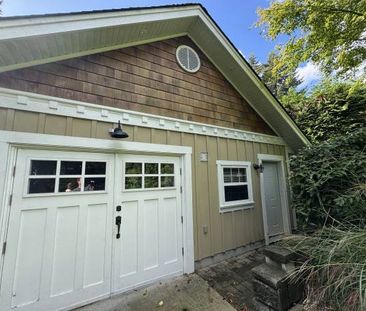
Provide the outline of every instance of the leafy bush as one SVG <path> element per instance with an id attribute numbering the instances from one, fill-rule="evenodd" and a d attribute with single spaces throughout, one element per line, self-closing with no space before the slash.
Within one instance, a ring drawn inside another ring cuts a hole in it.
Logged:
<path id="1" fill-rule="evenodd" d="M 349 133 L 352 131 L 365 125 L 366 115 L 366 84 L 361 80 L 353 82 L 340 82 L 329 80 L 324 80 L 321 84 L 315 87 L 310 93 L 290 91 L 284 96 L 280 98 L 286 108 L 296 121 L 299 126 L 312 142 L 318 142 Z"/>
<path id="2" fill-rule="evenodd" d="M 366 230 L 355 227 L 342 228 L 338 227 L 326 227 L 310 236 L 294 236 L 282 242 L 286 246 L 298 252 L 305 253 L 308 259 L 295 270 L 291 276 L 296 279 L 305 280 L 306 285 L 306 292 L 305 309 L 309 311 L 329 310 L 342 311 L 357 311 L 366 310 L 366 249 L 365 245 L 366 235 Z"/>
<path id="3" fill-rule="evenodd" d="M 346 222 L 360 226 L 366 226 L 366 127 L 354 131 L 346 135 L 323 142 L 304 149 L 291 158 L 290 164 L 291 168 L 291 182 L 293 194 L 293 206 L 296 210 L 300 228 L 319 227 L 325 224 L 340 222 L 344 223 Z"/>

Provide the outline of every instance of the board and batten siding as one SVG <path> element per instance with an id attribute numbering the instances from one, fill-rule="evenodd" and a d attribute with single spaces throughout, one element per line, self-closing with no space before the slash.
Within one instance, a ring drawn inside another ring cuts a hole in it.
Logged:
<path id="1" fill-rule="evenodd" d="M 216 160 L 239 160 L 257 162 L 257 154 L 272 154 L 285 156 L 285 146 L 208 136 L 149 128 L 125 125 L 124 129 L 129 135 L 128 141 L 188 146 L 192 147 L 192 176 L 194 231 L 195 261 L 216 254 L 265 239 L 264 238 L 258 174 L 252 168 L 253 192 L 255 207 L 250 209 L 228 212 L 220 215 L 219 210 L 218 186 Z M 113 127 L 111 123 L 61 116 L 10 109 L 0 108 L 0 130 L 25 132 L 106 139 L 111 139 L 107 130 Z M 201 152 L 208 152 L 208 162 L 200 162 L 199 156 Z M 203 227 L 208 226 L 208 233 L 204 234 Z"/>
<path id="2" fill-rule="evenodd" d="M 177 38 L 95 54 L 3 73 L 0 74 L 0 86 L 18 90 L 113 107 L 208 124 L 266 134 L 275 135 L 271 129 L 189 38 L 184 36 Z M 177 63 L 175 53 L 177 47 L 182 44 L 190 45 L 199 54 L 201 61 L 201 67 L 199 71 L 193 74 L 185 72 Z"/>

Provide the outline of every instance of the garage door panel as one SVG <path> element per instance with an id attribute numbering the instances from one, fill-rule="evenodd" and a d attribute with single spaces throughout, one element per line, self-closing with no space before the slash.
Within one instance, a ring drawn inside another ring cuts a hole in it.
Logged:
<path id="1" fill-rule="evenodd" d="M 162 220 L 161 225 L 161 234 L 164 235 L 161 239 L 163 245 L 162 250 L 162 264 L 168 264 L 173 263 L 178 261 L 178 250 L 179 244 L 178 242 L 180 237 L 178 237 L 179 223 L 177 225 L 177 219 L 180 217 L 177 214 L 177 199 L 174 197 L 170 198 L 163 198 L 161 206 L 161 215 Z"/>
<path id="2" fill-rule="evenodd" d="M 118 192 L 116 199 L 117 204 L 121 204 L 122 208 L 121 212 L 116 211 L 115 216 L 122 216 L 121 233 L 121 239 L 114 239 L 116 254 L 114 259 L 116 267 L 122 273 L 114 276 L 113 291 L 118 292 L 130 289 L 136 286 L 148 283 L 168 275 L 175 275 L 183 272 L 182 242 L 181 203 L 179 165 L 179 158 L 130 155 L 122 155 L 117 157 L 116 171 L 121 177 L 116 179 Z M 167 177 L 171 178 L 169 182 L 163 180 Z"/>
<path id="3" fill-rule="evenodd" d="M 50 311 L 62 308 L 110 293 L 112 243 L 113 191 L 93 189 L 88 186 L 95 177 L 87 172 L 87 166 L 93 164 L 105 163 L 105 171 L 106 189 L 113 189 L 114 176 L 113 172 L 114 156 L 103 154 L 32 150 L 19 149 L 14 184 L 20 186 L 14 187 L 13 200 L 10 213 L 7 243 L 7 252 L 5 257 L 1 288 L 0 310 L 8 310 L 12 307 L 22 310 Z M 63 177 L 59 164 L 66 159 L 82 163 L 83 170 L 71 179 L 82 181 L 77 190 L 74 184 L 72 190 L 59 192 L 57 185 Z M 55 186 L 43 188 L 41 182 L 34 193 L 29 192 L 28 181 L 49 178 L 42 175 L 44 168 L 40 166 L 48 157 L 57 164 L 52 172 L 52 178 L 56 180 Z M 33 160 L 37 165 L 38 171 L 31 169 Z"/>
<path id="4" fill-rule="evenodd" d="M 67 207 L 58 207 L 56 213 L 56 221 L 53 259 L 51 283 L 51 297 L 62 295 L 71 292 L 75 289 L 75 282 L 76 262 L 77 252 L 78 234 L 79 212 L 79 206 L 71 206 Z"/>
<path id="5" fill-rule="evenodd" d="M 15 276 L 12 294 L 12 306 L 22 306 L 36 302 L 40 298 L 41 276 L 43 254 L 45 242 L 45 237 L 44 233 L 46 224 L 47 210 L 45 209 L 31 209 L 33 210 L 22 211 L 20 217 L 19 236 L 17 256 L 16 261 Z"/>
<path id="6" fill-rule="evenodd" d="M 148 200 L 143 200 L 141 207 L 143 211 L 143 229 L 141 233 L 143 237 L 143 249 L 141 255 L 143 259 L 143 270 L 149 270 L 158 267 L 159 261 L 159 240 L 158 231 L 159 223 L 158 219 L 159 215 L 158 204 L 158 199 L 150 199 Z"/>
<path id="7" fill-rule="evenodd" d="M 120 266 L 119 276 L 122 277 L 128 276 L 136 273 L 138 269 L 138 236 L 136 228 L 138 227 L 138 201 L 133 201 L 123 202 L 122 207 L 122 216 L 121 232 L 122 230 L 121 239 L 121 244 L 120 253 L 118 257 L 121 258 L 121 262 Z M 128 256 L 124 256 L 124 254 L 128 254 Z"/>
<path id="8" fill-rule="evenodd" d="M 107 204 L 94 204 L 92 205 L 88 205 L 87 210 L 86 238 L 84 268 L 84 273 L 83 284 L 84 288 L 102 283 L 105 279 L 105 271 L 106 243 L 107 235 L 106 237 L 107 214 Z"/>

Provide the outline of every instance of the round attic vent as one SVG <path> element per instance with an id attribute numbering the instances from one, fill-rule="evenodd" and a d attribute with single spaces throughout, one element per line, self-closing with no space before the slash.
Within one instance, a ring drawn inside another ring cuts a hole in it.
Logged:
<path id="1" fill-rule="evenodd" d="M 190 47 L 185 45 L 182 45 L 177 48 L 176 53 L 177 62 L 185 71 L 193 73 L 197 72 L 200 68 L 200 59 L 197 53 Z"/>

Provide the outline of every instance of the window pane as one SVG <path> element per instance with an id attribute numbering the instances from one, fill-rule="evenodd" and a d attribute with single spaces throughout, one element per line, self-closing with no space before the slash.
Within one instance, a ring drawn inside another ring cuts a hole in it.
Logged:
<path id="1" fill-rule="evenodd" d="M 158 163 L 145 163 L 145 174 L 158 174 Z"/>
<path id="2" fill-rule="evenodd" d="M 86 162 L 85 174 L 88 175 L 104 175 L 106 172 L 106 162 Z"/>
<path id="3" fill-rule="evenodd" d="M 85 184 L 84 191 L 100 191 L 105 190 L 105 178 L 103 177 L 100 177 L 96 178 L 85 178 Z"/>
<path id="4" fill-rule="evenodd" d="M 174 187 L 174 176 L 162 176 L 161 179 L 161 187 Z"/>
<path id="5" fill-rule="evenodd" d="M 142 163 L 137 163 L 127 162 L 126 164 L 126 168 L 125 173 L 128 174 L 142 174 Z"/>
<path id="6" fill-rule="evenodd" d="M 226 183 L 230 183 L 232 181 L 231 176 L 231 169 L 229 168 L 223 168 L 224 176 L 224 182 Z"/>
<path id="7" fill-rule="evenodd" d="M 158 188 L 159 184 L 158 186 L 158 176 L 153 176 L 155 177 L 150 176 L 152 177 L 145 177 L 144 180 L 144 187 L 147 188 Z"/>
<path id="8" fill-rule="evenodd" d="M 161 163 L 161 174 L 174 174 L 174 164 L 170 163 Z"/>
<path id="9" fill-rule="evenodd" d="M 244 168 L 240 168 L 239 171 L 239 182 L 245 182 L 247 181 L 246 174 L 246 169 Z"/>
<path id="10" fill-rule="evenodd" d="M 59 187 L 58 192 L 76 192 L 81 190 L 81 179 L 79 178 L 60 178 L 59 183 Z"/>
<path id="11" fill-rule="evenodd" d="M 246 185 L 239 185 L 235 186 L 224 186 L 225 196 L 225 202 L 237 201 L 242 200 L 247 200 L 248 198 L 248 186 Z"/>
<path id="12" fill-rule="evenodd" d="M 60 174 L 63 175 L 81 175 L 82 171 L 82 162 L 80 161 L 61 161 L 61 165 Z"/>
<path id="13" fill-rule="evenodd" d="M 31 160 L 30 176 L 31 175 L 55 175 L 56 173 L 56 171 L 57 161 L 39 160 Z"/>
<path id="14" fill-rule="evenodd" d="M 55 184 L 55 178 L 51 178 L 37 179 L 32 178 L 30 179 L 29 180 L 28 188 L 28 192 L 29 194 L 42 193 L 52 193 L 54 192 Z"/>
<path id="15" fill-rule="evenodd" d="M 125 189 L 141 189 L 142 187 L 142 177 L 126 177 L 125 180 Z"/>

